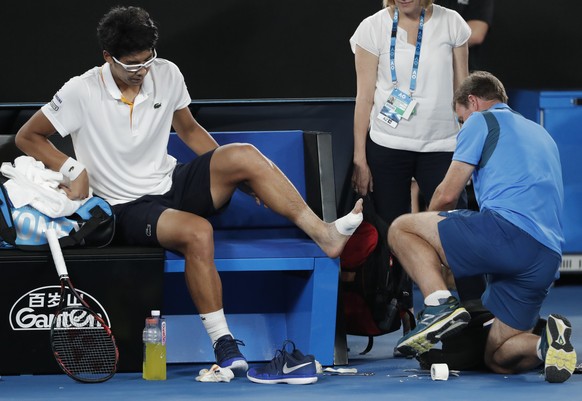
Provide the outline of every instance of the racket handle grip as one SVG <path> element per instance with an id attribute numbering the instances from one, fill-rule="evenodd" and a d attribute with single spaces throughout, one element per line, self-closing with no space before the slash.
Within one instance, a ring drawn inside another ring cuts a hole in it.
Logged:
<path id="1" fill-rule="evenodd" d="M 45 232 L 46 237 L 48 242 L 55 266 L 59 277 L 68 275 L 66 266 L 60 245 L 57 234 L 54 228 L 47 228 Z"/>

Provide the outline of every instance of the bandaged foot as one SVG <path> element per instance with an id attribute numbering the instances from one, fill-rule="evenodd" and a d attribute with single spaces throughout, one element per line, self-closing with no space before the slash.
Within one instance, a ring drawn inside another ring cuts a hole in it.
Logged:
<path id="1" fill-rule="evenodd" d="M 337 230 L 340 234 L 348 236 L 352 235 L 355 230 L 356 230 L 363 220 L 363 213 L 360 211 L 358 214 L 353 211 L 346 215 L 336 220 L 334 223 Z M 356 210 L 356 208 L 353 209 Z"/>
<path id="2" fill-rule="evenodd" d="M 343 249 L 349 238 L 361 223 L 363 220 L 363 200 L 359 199 L 350 213 L 342 217 L 331 223 L 326 223 L 326 231 L 320 236 L 314 238 L 319 246 L 329 257 L 334 258 L 339 257 Z"/>

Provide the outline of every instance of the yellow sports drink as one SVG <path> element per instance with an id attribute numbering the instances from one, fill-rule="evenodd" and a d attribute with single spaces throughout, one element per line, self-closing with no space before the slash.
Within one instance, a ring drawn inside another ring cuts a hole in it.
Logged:
<path id="1" fill-rule="evenodd" d="M 159 343 L 145 343 L 145 356 L 143 364 L 143 378 L 147 380 L 166 380 L 166 346 Z"/>
<path id="2" fill-rule="evenodd" d="M 166 324 L 165 319 L 161 318 L 158 310 L 152 310 L 152 316 L 147 318 L 143 334 L 144 351 L 143 356 L 143 379 L 150 380 L 166 380 Z"/>

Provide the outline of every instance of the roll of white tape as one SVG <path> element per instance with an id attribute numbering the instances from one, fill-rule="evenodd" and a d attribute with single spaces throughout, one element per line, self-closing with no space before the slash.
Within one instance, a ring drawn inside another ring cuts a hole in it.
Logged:
<path id="1" fill-rule="evenodd" d="M 448 366 L 446 363 L 437 363 L 431 365 L 431 377 L 433 381 L 436 380 L 448 380 L 449 375 L 449 371 Z"/>

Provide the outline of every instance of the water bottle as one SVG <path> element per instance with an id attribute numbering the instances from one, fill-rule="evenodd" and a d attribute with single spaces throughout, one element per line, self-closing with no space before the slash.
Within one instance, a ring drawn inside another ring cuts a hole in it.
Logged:
<path id="1" fill-rule="evenodd" d="M 143 356 L 143 379 L 148 380 L 166 380 L 166 324 L 165 319 L 161 318 L 159 310 L 152 310 L 150 317 L 146 318 L 146 322 L 143 334 L 144 351 Z"/>

